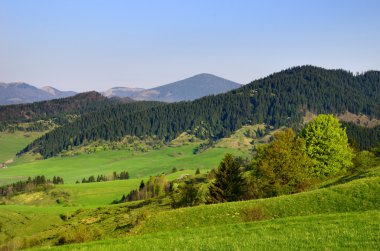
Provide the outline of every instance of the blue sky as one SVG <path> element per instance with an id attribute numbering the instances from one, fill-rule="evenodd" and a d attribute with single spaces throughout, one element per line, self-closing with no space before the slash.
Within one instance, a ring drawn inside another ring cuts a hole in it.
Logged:
<path id="1" fill-rule="evenodd" d="M 93 90 L 105 90 L 113 86 L 152 87 L 168 83 L 200 73 L 207 72 L 244 84 L 253 80 L 292 66 L 310 64 L 328 68 L 341 68 L 356 72 L 360 72 L 372 69 L 380 71 L 380 1 L 374 0 L 334 0 L 303 1 L 295 0 L 243 1 L 211 0 L 195 1 L 169 1 L 63 0 L 0 0 L 0 82 L 26 82 L 38 86 L 51 85 L 60 89 L 80 91 Z"/>

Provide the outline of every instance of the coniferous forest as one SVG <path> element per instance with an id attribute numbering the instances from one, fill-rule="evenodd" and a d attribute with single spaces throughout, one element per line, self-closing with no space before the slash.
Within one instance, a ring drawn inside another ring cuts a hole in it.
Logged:
<path id="1" fill-rule="evenodd" d="M 249 124 L 265 123 L 275 127 L 285 126 L 298 127 L 306 111 L 318 114 L 323 113 L 339 114 L 348 111 L 355 114 L 364 114 L 372 118 L 380 118 L 380 72 L 372 71 L 357 75 L 343 70 L 329 70 L 312 66 L 301 66 L 282 71 L 252 82 L 240 88 L 224 94 L 206 97 L 190 102 L 183 102 L 168 104 L 153 102 L 136 102 L 125 104 L 118 104 L 110 107 L 98 108 L 93 112 L 85 114 L 75 121 L 58 128 L 36 140 L 19 152 L 21 154 L 32 150 L 39 153 L 45 158 L 54 156 L 63 151 L 84 143 L 102 139 L 111 141 L 121 139 L 124 135 L 146 136 L 156 136 L 165 141 L 172 140 L 185 131 L 189 131 L 195 134 L 201 129 L 204 138 L 218 139 L 227 136 L 244 125 Z M 372 143 L 361 142 L 358 132 L 350 134 L 362 149 L 369 148 Z"/>

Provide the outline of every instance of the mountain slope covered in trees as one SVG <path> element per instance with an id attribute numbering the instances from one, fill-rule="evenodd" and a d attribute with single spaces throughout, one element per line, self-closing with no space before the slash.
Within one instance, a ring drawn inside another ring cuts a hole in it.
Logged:
<path id="1" fill-rule="evenodd" d="M 285 125 L 290 126 L 299 124 L 302 120 L 304 113 L 310 111 L 316 114 L 323 113 L 339 114 L 347 111 L 356 114 L 364 114 L 370 117 L 380 118 L 380 72 L 372 71 L 358 75 L 342 70 L 328 70 L 312 66 L 296 67 L 273 74 L 265 78 L 254 81 L 249 84 L 228 93 L 205 97 L 191 102 L 183 102 L 167 104 L 141 106 L 133 103 L 105 109 L 90 115 L 85 115 L 75 122 L 56 129 L 30 144 L 19 153 L 34 150 L 46 158 L 57 154 L 61 151 L 87 142 L 100 139 L 109 140 L 117 140 L 126 135 L 142 136 L 147 135 L 154 135 L 165 140 L 171 140 L 178 136 L 181 132 L 190 131 L 203 137 L 216 139 L 227 136 L 237 129 L 246 124 L 264 123 L 277 127 Z"/>
<path id="2" fill-rule="evenodd" d="M 87 111 L 94 110 L 98 107 L 104 107 L 104 105 L 112 103 L 106 98 L 100 94 L 96 92 L 89 92 L 85 93 L 78 94 L 72 97 L 37 102 L 29 104 L 20 104 L 4 106 L 0 106 L 0 122 L 19 122 L 34 121 L 40 119 L 44 119 L 49 118 L 63 114 L 79 114 Z"/>

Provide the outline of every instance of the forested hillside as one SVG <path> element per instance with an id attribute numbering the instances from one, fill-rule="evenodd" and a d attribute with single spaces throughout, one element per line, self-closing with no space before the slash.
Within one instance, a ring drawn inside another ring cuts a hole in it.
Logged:
<path id="1" fill-rule="evenodd" d="M 13 122 L 36 121 L 34 120 L 49 118 L 60 114 L 67 113 L 73 113 L 78 114 L 86 111 L 95 110 L 99 107 L 105 107 L 103 106 L 110 102 L 107 98 L 96 92 L 89 92 L 85 93 L 78 94 L 72 97 L 57 99 L 46 101 L 37 102 L 28 104 L 23 104 L 0 106 L 0 122 Z"/>
<path id="2" fill-rule="evenodd" d="M 370 128 L 359 126 L 353 123 L 347 123 L 345 122 L 341 124 L 346 128 L 348 136 L 353 146 L 361 150 L 371 150 L 371 148 L 380 146 L 380 125 L 372 128 Z"/>
<path id="3" fill-rule="evenodd" d="M 155 135 L 165 140 L 171 140 L 178 136 L 181 132 L 189 130 L 203 137 L 209 137 L 216 139 L 227 136 L 245 124 L 265 123 L 277 127 L 285 125 L 292 126 L 300 123 L 305 112 L 338 114 L 347 111 L 357 114 L 365 114 L 371 117 L 380 118 L 380 72 L 373 71 L 358 75 L 342 70 L 331 70 L 310 66 L 303 66 L 289 69 L 252 82 L 240 88 L 224 94 L 206 97 L 190 102 L 182 102 L 170 104 L 144 103 L 134 103 L 108 108 L 83 116 L 75 122 L 56 129 L 30 144 L 20 152 L 21 154 L 31 150 L 38 152 L 46 158 L 57 154 L 65 149 L 98 139 L 111 140 L 116 140 L 126 135 L 142 136 L 147 135 Z"/>

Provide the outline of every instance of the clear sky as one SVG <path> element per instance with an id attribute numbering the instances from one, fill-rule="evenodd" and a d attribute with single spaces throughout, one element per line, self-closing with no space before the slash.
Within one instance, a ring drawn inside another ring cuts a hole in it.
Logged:
<path id="1" fill-rule="evenodd" d="M 59 89 L 79 91 L 94 90 L 103 91 L 113 86 L 152 87 L 182 79 L 202 72 L 211 73 L 244 84 L 274 72 L 297 65 L 310 64 L 328 68 L 341 68 L 359 73 L 371 69 L 380 70 L 380 0 L 302 0 L 264 0 L 260 1 L 206 0 L 179 1 L 157 0 L 146 1 L 110 0 L 0 0 L 0 82 L 26 82 L 38 86 L 51 85 Z"/>

